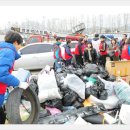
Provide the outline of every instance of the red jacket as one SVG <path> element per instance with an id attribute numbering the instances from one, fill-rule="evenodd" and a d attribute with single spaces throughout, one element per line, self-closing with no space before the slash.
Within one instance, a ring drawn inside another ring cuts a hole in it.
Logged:
<path id="1" fill-rule="evenodd" d="M 60 58 L 62 58 L 61 52 L 61 48 L 57 45 L 54 45 L 54 59 L 57 59 L 57 57 Z M 56 57 L 56 52 L 59 51 L 57 56 Z"/>
<path id="2" fill-rule="evenodd" d="M 0 94 L 5 94 L 7 86 L 6 84 L 2 83 L 0 83 Z M 11 67 L 13 68 L 9 70 L 10 75 L 14 69 L 14 67 Z"/>
<path id="3" fill-rule="evenodd" d="M 84 53 L 84 49 L 87 47 L 83 44 L 77 44 L 75 48 L 75 55 L 83 55 Z"/>
<path id="4" fill-rule="evenodd" d="M 123 49 L 122 50 L 121 59 L 125 59 L 130 60 L 130 55 L 128 53 L 128 46 L 130 45 L 124 45 Z"/>
<path id="5" fill-rule="evenodd" d="M 116 46 L 113 48 L 116 52 L 114 54 L 117 58 L 119 55 L 119 51 L 117 49 L 119 48 Z"/>
<path id="6" fill-rule="evenodd" d="M 102 41 L 99 46 L 100 55 L 107 55 L 107 46 L 105 42 L 102 43 Z"/>
<path id="7" fill-rule="evenodd" d="M 65 51 L 65 60 L 73 59 L 71 58 L 73 57 L 72 54 L 71 49 L 68 45 L 64 45 Z"/>
<path id="8" fill-rule="evenodd" d="M 72 56 L 68 55 L 65 50 L 65 59 L 67 60 L 72 59 Z"/>

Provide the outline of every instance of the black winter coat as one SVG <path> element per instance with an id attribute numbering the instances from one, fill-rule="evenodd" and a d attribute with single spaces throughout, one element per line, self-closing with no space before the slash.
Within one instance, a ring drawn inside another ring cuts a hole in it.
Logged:
<path id="1" fill-rule="evenodd" d="M 89 60 L 89 56 L 88 49 L 85 49 L 84 54 L 84 61 L 90 63 L 96 64 L 97 62 L 97 53 L 95 49 L 93 48 L 90 50 L 91 54 L 90 52 L 92 59 L 92 61 Z"/>

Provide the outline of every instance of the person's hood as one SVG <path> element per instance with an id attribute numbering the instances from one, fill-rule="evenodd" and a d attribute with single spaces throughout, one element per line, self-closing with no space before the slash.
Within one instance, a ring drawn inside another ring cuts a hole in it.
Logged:
<path id="1" fill-rule="evenodd" d="M 19 59 L 21 57 L 20 54 L 19 55 L 14 45 L 11 43 L 4 42 L 0 42 L 0 48 L 8 48 L 14 51 L 15 55 L 15 60 Z"/>
<path id="2" fill-rule="evenodd" d="M 96 37 L 92 39 L 94 40 L 92 41 L 98 41 L 100 39 Z"/>
<path id="3" fill-rule="evenodd" d="M 66 44 L 62 46 L 65 48 L 67 47 L 70 48 L 72 47 Z"/>
<path id="4" fill-rule="evenodd" d="M 61 42 L 56 42 L 55 44 L 59 46 L 61 45 Z"/>

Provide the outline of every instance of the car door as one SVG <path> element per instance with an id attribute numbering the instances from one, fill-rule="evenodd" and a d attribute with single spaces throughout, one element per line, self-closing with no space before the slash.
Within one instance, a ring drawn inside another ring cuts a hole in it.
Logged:
<path id="1" fill-rule="evenodd" d="M 53 51 L 53 45 L 51 44 L 47 44 L 45 43 L 40 45 L 42 46 L 39 48 L 39 55 L 40 57 L 38 59 L 39 66 L 42 68 L 44 68 L 46 65 L 53 66 L 54 62 Z"/>
<path id="2" fill-rule="evenodd" d="M 21 58 L 16 61 L 15 64 L 15 70 L 19 68 L 30 69 L 30 70 L 33 69 L 38 69 L 39 68 L 38 63 L 39 54 L 38 56 L 39 52 L 38 54 L 39 50 L 39 45 L 37 44 L 32 45 L 26 46 L 20 50 L 21 56 Z"/>

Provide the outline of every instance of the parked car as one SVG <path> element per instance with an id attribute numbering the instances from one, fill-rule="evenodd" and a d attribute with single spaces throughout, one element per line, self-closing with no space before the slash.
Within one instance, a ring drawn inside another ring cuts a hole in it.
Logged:
<path id="1" fill-rule="evenodd" d="M 41 35 L 33 35 L 29 37 L 26 44 L 29 45 L 27 44 L 35 43 L 39 43 L 44 41 L 44 37 Z"/>
<path id="2" fill-rule="evenodd" d="M 43 43 L 35 43 L 29 44 L 20 49 L 19 52 L 21 54 L 21 58 L 16 61 L 15 64 L 14 69 L 17 70 L 18 68 L 22 68 L 30 70 L 42 69 L 43 68 L 47 65 L 53 66 L 54 62 L 53 53 L 53 43 L 45 43 L 45 41 L 43 45 Z"/>

